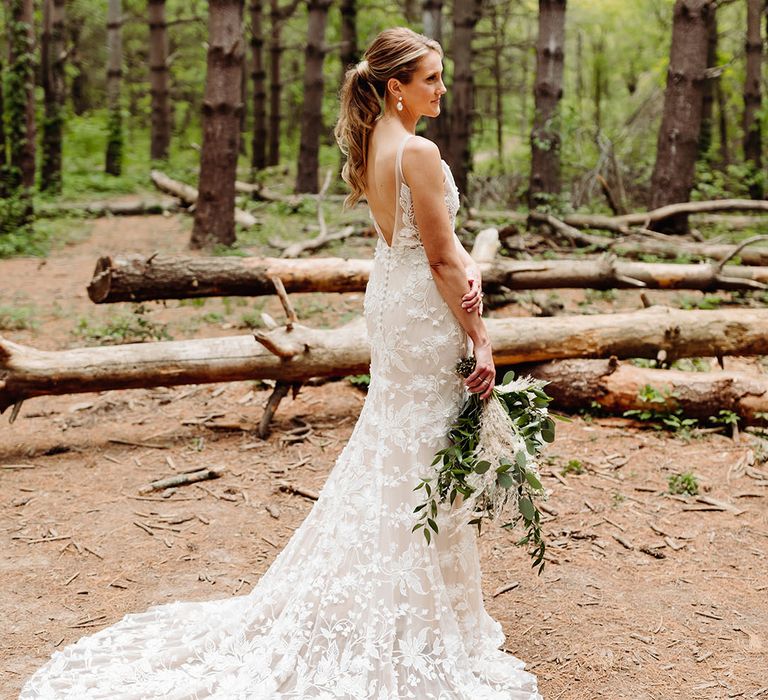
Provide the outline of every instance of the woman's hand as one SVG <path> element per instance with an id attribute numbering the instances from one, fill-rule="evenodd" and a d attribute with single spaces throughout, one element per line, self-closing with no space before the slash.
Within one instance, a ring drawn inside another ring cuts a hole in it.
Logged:
<path id="1" fill-rule="evenodd" d="M 470 392 L 480 394 L 480 398 L 487 399 L 491 394 L 495 385 L 495 366 L 493 360 L 491 342 L 474 347 L 474 355 L 476 362 L 475 370 L 466 378 L 465 383 Z"/>
<path id="2" fill-rule="evenodd" d="M 482 315 L 483 307 L 483 298 L 481 274 L 477 266 L 467 267 L 467 278 L 471 289 L 462 297 L 462 307 L 469 313 L 476 311 Z"/>

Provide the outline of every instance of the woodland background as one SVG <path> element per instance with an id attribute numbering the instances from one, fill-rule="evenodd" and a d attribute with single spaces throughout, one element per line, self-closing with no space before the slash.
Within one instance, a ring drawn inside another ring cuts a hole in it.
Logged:
<path id="1" fill-rule="evenodd" d="M 480 263 L 499 377 L 508 368 L 545 377 L 560 423 L 542 464 L 547 569 L 537 577 L 515 534 L 492 526 L 479 537 L 485 604 L 507 633 L 507 648 L 536 673 L 546 700 L 636 700 L 766 698 L 768 530 L 768 264 L 765 163 L 767 14 L 765 0 L 489 0 L 465 2 L 264 1 L 5 0 L 0 7 L 0 411 L 10 419 L 0 424 L 0 611 L 6 644 L 0 651 L 0 695 L 13 697 L 27 676 L 61 646 L 153 603 L 244 594 L 257 581 L 305 517 L 354 427 L 368 382 L 366 346 L 360 324 L 364 291 L 376 237 L 364 205 L 344 210 L 339 151 L 332 138 L 342 74 L 379 30 L 401 23 L 440 37 L 445 51 L 447 104 L 439 120 L 418 126 L 438 142 L 463 192 L 456 233 Z"/>

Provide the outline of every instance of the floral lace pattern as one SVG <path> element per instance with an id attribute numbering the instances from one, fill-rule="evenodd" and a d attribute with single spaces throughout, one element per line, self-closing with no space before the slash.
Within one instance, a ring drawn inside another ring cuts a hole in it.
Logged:
<path id="1" fill-rule="evenodd" d="M 452 368 L 467 349 L 468 338 L 437 290 L 414 222 L 409 189 L 400 188 L 403 226 L 392 247 L 379 240 L 363 305 L 372 357 L 370 389 L 356 425 L 308 516 L 250 594 L 195 603 L 178 601 L 125 615 L 120 621 L 59 651 L 24 684 L 19 700 L 107 700 L 181 699 L 258 700 L 276 699 L 423 700 L 541 700 L 536 679 L 517 658 L 499 650 L 505 639 L 500 624 L 488 615 L 483 604 L 475 529 L 452 523 L 449 512 L 440 513 L 440 532 L 431 545 L 411 531 L 420 496 L 413 490 L 420 477 L 429 473 L 434 452 L 444 447 L 449 426 L 456 417 L 467 390 Z M 460 200 L 446 164 L 446 202 L 453 223 Z"/>

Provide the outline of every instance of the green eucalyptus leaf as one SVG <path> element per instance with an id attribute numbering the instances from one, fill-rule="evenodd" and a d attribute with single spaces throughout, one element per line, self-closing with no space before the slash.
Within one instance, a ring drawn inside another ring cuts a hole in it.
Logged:
<path id="1" fill-rule="evenodd" d="M 518 503 L 518 507 L 523 516 L 527 520 L 533 520 L 535 511 L 535 509 L 531 501 L 528 498 L 524 497 L 519 499 Z"/>
<path id="2" fill-rule="evenodd" d="M 526 479 L 531 486 L 532 487 L 537 490 L 542 490 L 543 488 L 540 482 L 532 472 L 526 470 L 525 477 Z"/>
<path id="3" fill-rule="evenodd" d="M 488 461 L 482 460 L 477 463 L 474 468 L 474 471 L 479 474 L 484 474 L 489 470 L 491 465 Z"/>
<path id="4" fill-rule="evenodd" d="M 512 488 L 514 481 L 511 475 L 505 472 L 499 474 L 498 481 L 499 485 L 506 489 Z"/>

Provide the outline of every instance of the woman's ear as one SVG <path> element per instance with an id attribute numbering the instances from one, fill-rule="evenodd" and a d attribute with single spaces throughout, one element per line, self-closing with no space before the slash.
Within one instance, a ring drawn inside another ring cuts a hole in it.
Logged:
<path id="1" fill-rule="evenodd" d="M 393 95 L 394 99 L 396 99 L 402 94 L 401 89 L 401 85 L 400 81 L 395 78 L 390 78 L 387 82 L 387 92 Z"/>

